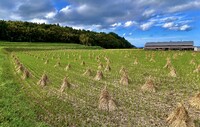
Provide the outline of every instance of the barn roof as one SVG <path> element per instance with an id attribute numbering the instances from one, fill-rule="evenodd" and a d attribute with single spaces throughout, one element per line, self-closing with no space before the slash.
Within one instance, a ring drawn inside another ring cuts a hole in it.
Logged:
<path id="1" fill-rule="evenodd" d="M 193 46 L 193 41 L 183 41 L 179 42 L 148 42 L 144 45 L 147 46 L 170 46 L 168 45 L 172 46 L 183 45 L 181 46 L 188 45 L 186 46 L 190 45 Z"/>

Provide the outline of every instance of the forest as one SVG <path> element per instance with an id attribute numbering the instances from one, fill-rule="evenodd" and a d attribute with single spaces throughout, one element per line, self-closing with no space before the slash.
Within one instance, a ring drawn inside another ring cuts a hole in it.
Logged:
<path id="1" fill-rule="evenodd" d="M 0 40 L 2 41 L 17 42 L 49 42 L 53 43 L 55 42 L 70 43 L 74 43 L 86 45 L 91 46 L 100 46 L 104 48 L 132 48 L 136 47 L 134 46 L 127 41 L 124 37 L 120 37 L 120 36 L 113 32 L 108 33 L 100 32 L 100 33 L 87 30 L 81 30 L 73 29 L 72 27 L 64 26 L 66 27 L 61 26 L 58 24 L 44 24 L 46 23 L 41 24 L 19 21 L 8 21 L 0 20 Z"/>

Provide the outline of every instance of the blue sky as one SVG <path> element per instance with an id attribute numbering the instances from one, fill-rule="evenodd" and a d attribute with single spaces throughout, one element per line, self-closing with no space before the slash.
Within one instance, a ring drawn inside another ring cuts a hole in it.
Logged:
<path id="1" fill-rule="evenodd" d="M 130 42 L 134 45 L 139 47 L 144 46 L 145 42 L 160 41 L 185 41 L 190 40 L 194 41 L 196 45 L 200 46 L 200 0 L 113 0 L 115 1 L 109 0 L 1 0 L 0 5 L 0 19 L 7 20 L 18 20 L 34 22 L 41 23 L 58 23 L 63 26 L 68 26 L 73 27 L 77 29 L 84 29 L 91 30 L 99 32 L 114 32 L 126 38 Z"/>

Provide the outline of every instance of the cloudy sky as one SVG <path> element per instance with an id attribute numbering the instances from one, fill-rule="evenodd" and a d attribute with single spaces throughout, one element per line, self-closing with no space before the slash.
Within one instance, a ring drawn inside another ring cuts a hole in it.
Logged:
<path id="1" fill-rule="evenodd" d="M 144 46 L 145 42 L 158 41 L 170 41 L 193 40 L 195 44 L 200 46 L 200 0 L 1 0 L 0 5 L 0 19 L 7 20 L 18 20 L 35 22 L 40 23 L 58 23 L 64 26 L 70 26 L 79 29 L 86 29 L 95 31 L 100 32 L 115 32 L 121 36 L 123 36 L 134 45 L 139 46 Z"/>

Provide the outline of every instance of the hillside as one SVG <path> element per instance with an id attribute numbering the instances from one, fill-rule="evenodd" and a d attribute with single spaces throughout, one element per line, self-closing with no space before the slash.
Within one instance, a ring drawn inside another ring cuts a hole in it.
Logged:
<path id="1" fill-rule="evenodd" d="M 17 21 L 6 21 L 0 20 L 0 40 L 4 41 L 17 42 L 55 42 L 70 43 L 74 43 L 86 45 L 91 46 L 100 46 L 104 48 L 131 48 L 136 46 L 131 45 L 125 38 L 123 38 L 112 32 L 107 34 L 102 32 L 100 33 L 95 32 L 86 30 L 77 30 L 70 27 L 63 27 L 58 24 L 39 24 L 27 22 Z"/>

